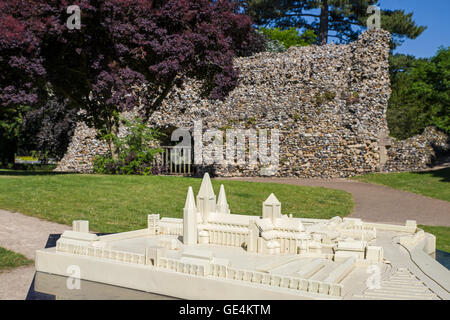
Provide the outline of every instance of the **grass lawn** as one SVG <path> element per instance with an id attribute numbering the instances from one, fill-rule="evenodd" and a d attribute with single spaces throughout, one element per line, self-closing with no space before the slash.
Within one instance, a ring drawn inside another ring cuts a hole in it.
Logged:
<path id="1" fill-rule="evenodd" d="M 416 172 L 388 173 L 376 173 L 353 177 L 355 179 L 364 182 L 379 184 L 388 186 L 393 188 L 411 192 L 443 200 L 450 201 L 450 167 L 434 171 Z"/>
<path id="2" fill-rule="evenodd" d="M 0 272 L 6 270 L 12 269 L 18 267 L 33 264 L 33 260 L 31 260 L 20 254 L 0 247 Z"/>
<path id="3" fill-rule="evenodd" d="M 436 237 L 436 243 L 437 249 L 448 252 L 450 252 L 450 227 L 438 226 L 429 226 L 419 225 L 419 228 L 423 229 L 424 231 L 435 235 Z"/>
<path id="4" fill-rule="evenodd" d="M 201 179 L 181 177 L 147 176 L 126 176 L 59 174 L 39 172 L 0 170 L 0 208 L 18 212 L 61 223 L 71 225 L 72 220 L 81 219 L 90 220 L 90 229 L 100 232 L 120 232 L 146 227 L 147 214 L 159 213 L 164 217 L 181 217 L 188 186 L 192 186 L 196 194 L 199 190 Z M 352 211 L 354 203 L 351 194 L 339 190 L 267 183 L 260 183 L 233 181 L 218 181 L 212 180 L 216 195 L 218 195 L 220 184 L 224 184 L 231 212 L 239 214 L 261 215 L 262 202 L 273 192 L 282 203 L 282 214 L 292 213 L 295 217 L 318 218 L 330 218 L 334 216 L 346 216 Z"/>

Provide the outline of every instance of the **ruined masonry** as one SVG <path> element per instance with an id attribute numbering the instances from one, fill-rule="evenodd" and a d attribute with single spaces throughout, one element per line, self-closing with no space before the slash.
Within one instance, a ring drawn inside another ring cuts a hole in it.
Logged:
<path id="1" fill-rule="evenodd" d="M 199 84 L 194 81 L 186 83 L 183 88 L 173 90 L 160 108 L 150 118 L 149 125 L 160 127 L 164 129 L 180 127 L 193 128 L 194 120 L 202 120 L 203 131 L 211 128 L 223 130 L 234 128 L 276 129 L 280 130 L 280 153 L 277 176 L 319 177 L 325 178 L 344 177 L 376 171 L 392 171 L 415 170 L 424 168 L 434 159 L 434 146 L 449 150 L 448 137 L 432 128 L 420 135 L 401 142 L 390 138 L 386 120 L 386 113 L 390 91 L 388 64 L 390 33 L 383 31 L 370 30 L 363 33 L 357 41 L 346 45 L 329 44 L 324 46 L 293 47 L 284 53 L 262 53 L 249 57 L 236 59 L 235 64 L 240 70 L 239 84 L 222 103 L 201 98 L 198 92 Z M 107 151 L 105 144 L 95 140 L 95 131 L 80 122 L 67 152 L 56 170 L 61 171 L 92 172 L 92 158 Z M 261 168 L 244 165 L 225 166 L 219 164 L 212 166 L 213 174 L 221 176 L 256 176 L 261 174 Z"/>

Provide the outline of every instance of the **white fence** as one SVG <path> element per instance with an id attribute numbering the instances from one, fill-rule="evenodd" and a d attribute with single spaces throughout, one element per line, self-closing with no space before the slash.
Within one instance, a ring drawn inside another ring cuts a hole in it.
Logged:
<path id="1" fill-rule="evenodd" d="M 107 259 L 122 262 L 136 264 L 145 265 L 145 255 L 141 254 L 134 253 L 115 250 L 78 245 L 62 243 L 63 242 L 57 242 L 56 249 L 57 251 L 75 254 Z"/>
<path id="2" fill-rule="evenodd" d="M 165 258 L 160 258 L 158 262 L 158 267 L 165 268 L 178 272 L 186 273 L 201 276 L 210 276 L 229 279 L 232 280 L 245 281 L 272 286 L 286 288 L 313 293 L 338 297 L 342 296 L 343 290 L 343 286 L 340 284 L 328 282 L 278 275 L 248 270 L 232 268 L 223 265 L 210 263 L 209 265 L 203 265 L 191 263 L 184 263 L 180 260 Z"/>
<path id="3" fill-rule="evenodd" d="M 160 146 L 164 151 L 155 158 L 154 164 L 167 168 L 168 174 L 179 175 L 191 175 L 193 172 L 193 152 L 192 148 L 188 147 L 170 146 Z"/>

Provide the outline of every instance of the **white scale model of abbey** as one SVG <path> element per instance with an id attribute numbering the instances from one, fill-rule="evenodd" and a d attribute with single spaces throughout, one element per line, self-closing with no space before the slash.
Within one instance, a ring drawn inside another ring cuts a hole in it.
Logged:
<path id="1" fill-rule="evenodd" d="M 405 226 L 364 222 L 359 219 L 335 217 L 329 220 L 296 218 L 282 214 L 280 201 L 272 193 L 262 205 L 262 216 L 240 215 L 230 213 L 223 184 L 217 200 L 209 176 L 205 173 L 196 201 L 191 186 L 188 190 L 182 219 L 162 218 L 157 214 L 148 214 L 148 228 L 140 230 L 101 236 L 89 233 L 88 221 L 73 221 L 73 231 L 65 231 L 57 242 L 56 247 L 36 251 L 36 271 L 69 277 L 68 267 L 79 266 L 82 279 L 185 299 L 449 299 L 450 272 L 433 258 L 435 251 L 435 237 L 418 228 L 415 221 L 406 221 Z"/>

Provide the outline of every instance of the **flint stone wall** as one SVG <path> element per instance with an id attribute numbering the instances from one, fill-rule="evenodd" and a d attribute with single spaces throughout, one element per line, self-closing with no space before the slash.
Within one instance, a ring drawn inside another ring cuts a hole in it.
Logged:
<path id="1" fill-rule="evenodd" d="M 409 171 L 425 169 L 431 165 L 437 158 L 437 153 L 448 153 L 450 150 L 450 139 L 448 135 L 434 127 L 427 127 L 422 134 L 411 137 L 405 140 L 400 141 L 393 139 L 387 141 L 386 150 L 388 160 L 384 164 L 382 169 L 386 172 L 399 171 Z"/>
<path id="2" fill-rule="evenodd" d="M 240 70 L 239 84 L 223 102 L 204 99 L 199 96 L 199 84 L 194 81 L 186 83 L 183 88 L 173 89 L 161 107 L 151 115 L 149 125 L 165 128 L 184 127 L 192 130 L 194 120 L 202 120 L 203 130 L 210 129 L 252 128 L 259 129 L 280 129 L 280 155 L 277 176 L 320 177 L 324 178 L 341 177 L 384 170 L 401 170 L 416 169 L 430 161 L 429 138 L 417 144 L 416 140 L 397 142 L 388 139 L 386 113 L 390 91 L 388 64 L 390 33 L 383 31 L 370 30 L 363 33 L 357 41 L 346 45 L 329 44 L 324 46 L 292 47 L 285 53 L 262 53 L 246 58 L 237 58 L 234 63 Z M 92 158 L 107 151 L 106 145 L 96 140 L 94 130 L 81 123 L 76 130 L 67 153 L 56 170 L 61 171 L 92 172 Z M 207 168 L 220 176 L 261 176 L 261 166 L 251 168 L 247 165 L 228 165 L 216 164 Z M 421 152 L 411 151 L 412 146 Z"/>

